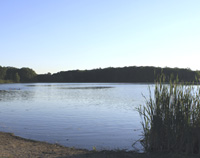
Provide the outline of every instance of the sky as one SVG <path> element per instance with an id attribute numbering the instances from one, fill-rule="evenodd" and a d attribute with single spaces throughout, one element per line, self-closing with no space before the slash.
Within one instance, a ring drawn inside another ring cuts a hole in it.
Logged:
<path id="1" fill-rule="evenodd" d="M 0 66 L 11 66 L 19 68 L 24 67 L 28 67 L 34 69 L 38 74 L 45 73 L 55 73 L 60 71 L 75 70 L 80 70 L 111 67 L 138 66 L 178 67 L 179 68 L 189 68 L 193 70 L 200 70 L 200 0 L 0 0 Z"/>

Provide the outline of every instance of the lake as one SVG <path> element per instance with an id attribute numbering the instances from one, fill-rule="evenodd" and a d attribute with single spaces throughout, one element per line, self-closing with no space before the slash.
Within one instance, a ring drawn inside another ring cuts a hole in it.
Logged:
<path id="1" fill-rule="evenodd" d="M 140 117 L 135 108 L 145 103 L 145 101 L 142 94 L 148 97 L 148 86 L 153 87 L 153 85 L 143 84 L 93 83 L 30 83 L 28 84 L 0 84 L 0 131 L 14 133 L 15 135 L 30 139 L 60 144 L 68 147 L 72 147 L 92 150 L 94 146 L 98 150 L 103 150 L 122 149 L 133 150 L 132 144 L 140 138 L 142 130 Z M 139 144 L 136 147 L 141 148 Z"/>

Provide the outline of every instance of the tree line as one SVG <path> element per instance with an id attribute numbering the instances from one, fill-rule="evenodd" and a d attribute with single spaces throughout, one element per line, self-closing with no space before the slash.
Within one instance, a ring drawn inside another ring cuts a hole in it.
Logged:
<path id="1" fill-rule="evenodd" d="M 19 83 L 18 82 L 24 83 L 27 82 L 112 82 L 139 83 L 153 83 L 161 74 L 161 73 L 165 75 L 166 81 L 167 82 L 169 82 L 169 80 L 174 78 L 174 80 L 177 76 L 179 77 L 179 81 L 184 82 L 196 82 L 199 78 L 200 80 L 200 75 L 199 71 L 193 71 L 189 69 L 171 68 L 149 67 L 148 66 L 144 67 L 138 67 L 134 66 L 130 67 L 116 68 L 111 67 L 102 69 L 82 70 L 62 71 L 57 73 L 51 74 L 50 73 L 37 75 L 35 71 L 29 68 L 23 68 L 19 69 L 14 67 L 1 67 L 0 65 L 0 81 L 7 81 Z"/>
<path id="2" fill-rule="evenodd" d="M 33 70 L 29 68 L 23 68 L 19 69 L 14 67 L 4 67 L 0 66 L 0 81 L 3 82 L 12 82 L 17 83 L 22 82 L 20 83 L 31 82 L 36 82 L 37 80 L 37 75 L 34 70 Z"/>
<path id="3" fill-rule="evenodd" d="M 167 82 L 171 81 L 169 80 L 174 78 L 174 79 L 178 76 L 180 81 L 183 82 L 196 82 L 199 78 L 200 76 L 198 71 L 193 71 L 189 69 L 170 68 L 150 67 L 141 67 L 131 66 L 133 67 L 114 68 L 110 67 L 110 68 L 101 69 L 85 70 L 62 71 L 54 74 L 48 74 L 38 75 L 37 78 L 38 82 L 115 82 L 136 83 L 142 83 L 151 82 L 153 83 L 161 74 L 161 73 L 165 75 L 166 79 L 166 83 Z"/>

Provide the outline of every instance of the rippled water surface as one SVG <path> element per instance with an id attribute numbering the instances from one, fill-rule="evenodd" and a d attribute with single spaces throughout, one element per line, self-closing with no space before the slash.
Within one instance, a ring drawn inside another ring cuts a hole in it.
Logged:
<path id="1" fill-rule="evenodd" d="M 88 149 L 91 150 L 95 146 L 98 150 L 109 149 L 126 149 L 131 150 L 133 142 L 140 138 L 142 130 L 140 122 L 140 118 L 138 114 L 135 110 L 140 104 L 144 104 L 144 99 L 141 94 L 148 96 L 148 85 L 142 84 L 117 84 L 73 83 L 38 83 L 34 84 L 0 84 L 0 131 L 11 132 L 16 135 L 31 139 L 61 144 L 65 146 Z"/>

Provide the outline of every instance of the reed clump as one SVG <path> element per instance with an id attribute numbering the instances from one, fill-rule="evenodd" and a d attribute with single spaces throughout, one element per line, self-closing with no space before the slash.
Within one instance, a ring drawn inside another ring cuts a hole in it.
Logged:
<path id="1" fill-rule="evenodd" d="M 144 148 L 148 152 L 179 152 L 196 154 L 200 154 L 200 90 L 198 86 L 194 86 L 182 84 L 178 84 L 178 78 L 175 82 L 170 81 L 170 84 L 164 84 L 164 77 L 161 77 L 160 81 L 156 83 L 153 98 L 149 88 L 150 97 L 146 100 L 146 105 L 142 105 L 137 109 L 142 119 L 143 132 L 143 136 L 140 142 Z"/>

